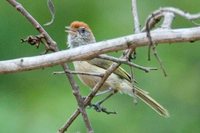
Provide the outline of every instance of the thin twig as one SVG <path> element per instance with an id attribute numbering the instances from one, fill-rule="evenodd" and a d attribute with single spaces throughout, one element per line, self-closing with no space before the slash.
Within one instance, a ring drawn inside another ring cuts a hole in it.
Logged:
<path id="1" fill-rule="evenodd" d="M 170 7 L 165 7 L 167 8 L 160 8 L 160 9 L 153 12 L 148 18 L 145 26 L 142 30 L 143 31 L 147 31 L 147 36 L 149 40 L 148 56 L 148 60 L 150 60 L 150 51 L 151 47 L 158 62 L 165 76 L 167 76 L 166 70 L 165 69 L 160 58 L 157 53 L 156 46 L 154 43 L 150 33 L 150 31 L 155 25 L 157 23 L 161 20 L 162 17 L 164 17 L 164 19 L 163 23 L 161 27 L 164 28 L 170 29 L 171 27 L 172 22 L 174 17 L 174 14 L 184 17 L 185 19 L 192 20 L 199 19 L 200 17 L 200 13 L 196 14 L 193 14 L 187 13 L 179 9 Z"/>
<path id="2" fill-rule="evenodd" d="M 133 91 L 134 96 L 133 99 L 134 103 L 137 103 L 136 94 L 134 90 L 135 84 L 134 80 L 135 81 L 136 81 L 134 75 L 133 68 L 131 67 L 134 67 L 129 64 L 132 62 L 130 62 L 132 58 L 129 58 L 133 56 L 131 56 L 130 55 L 132 55 L 133 52 L 134 54 L 134 58 L 137 58 L 135 57 L 136 55 L 136 48 L 133 48 L 129 50 L 127 54 L 128 55 L 129 55 L 128 58 L 127 62 L 130 67 L 131 79 L 131 81 L 133 89 L 134 93 Z M 140 24 L 138 14 L 137 4 L 137 0 L 132 0 L 132 11 L 133 19 L 135 30 L 135 34 L 137 34 L 141 32 L 140 29 Z M 135 66 L 135 68 L 137 68 L 141 70 L 145 70 L 143 71 L 148 72 L 151 70 L 154 70 L 152 69 L 146 68 L 142 66 L 140 66 L 136 64 L 134 64 Z"/>
<path id="3" fill-rule="evenodd" d="M 80 110 L 78 109 L 77 108 L 75 112 L 74 110 L 74 112 L 69 118 L 66 123 L 63 124 L 62 129 L 61 127 L 58 131 L 58 133 L 65 133 L 63 132 L 67 131 L 68 128 L 74 121 L 80 113 Z"/>
<path id="4" fill-rule="evenodd" d="M 168 12 L 164 14 L 164 17 L 163 22 L 161 26 L 161 28 L 167 29 L 171 29 L 173 20 L 174 20 L 175 15 L 173 14 L 175 13 Z"/>
<path id="5" fill-rule="evenodd" d="M 134 25 L 134 29 L 136 30 L 134 30 L 136 34 L 139 33 L 140 33 L 140 24 L 138 15 L 137 4 L 137 0 L 132 0 L 132 9 L 131 7 L 132 11 Z"/>
<path id="6" fill-rule="evenodd" d="M 150 33 L 149 24 L 148 23 L 146 24 L 147 30 L 147 36 L 149 41 L 148 54 L 148 60 L 150 60 L 150 50 L 152 46 L 153 53 L 160 66 L 160 67 L 163 72 L 164 76 L 167 76 L 167 74 L 163 64 L 159 56 L 158 56 L 155 43 L 153 41 L 152 37 Z"/>
<path id="7" fill-rule="evenodd" d="M 67 70 L 63 71 L 53 72 L 53 74 L 63 74 L 67 73 L 81 75 L 85 75 L 92 76 L 103 77 L 103 74 L 97 73 L 86 72 L 76 71 Z"/>
<path id="8" fill-rule="evenodd" d="M 157 68 L 153 67 L 145 67 L 131 62 L 125 59 L 117 58 L 111 56 L 105 55 L 100 55 L 96 58 L 99 58 L 109 60 L 114 62 L 119 63 L 125 64 L 130 66 L 136 68 L 145 72 L 150 72 L 152 70 L 157 70 Z"/>
<path id="9" fill-rule="evenodd" d="M 134 31 L 136 34 L 140 33 L 140 24 L 138 15 L 137 4 L 137 0 L 132 0 L 132 2 L 131 6 L 133 19 L 134 25 Z M 132 59 L 134 59 L 136 54 L 136 48 L 132 48 L 127 50 L 124 52 L 128 54 L 126 55 L 130 55 L 127 57 L 129 61 Z M 132 57 L 133 52 L 134 54 Z"/>
<path id="10" fill-rule="evenodd" d="M 200 13 L 194 14 L 190 14 L 189 12 L 185 12 L 180 9 L 171 7 L 166 7 L 164 8 L 163 8 L 158 9 L 162 12 L 170 12 L 180 16 L 188 20 L 192 20 L 199 19 L 200 17 Z"/>
<path id="11" fill-rule="evenodd" d="M 193 23 L 193 20 L 200 19 L 200 13 L 192 14 L 191 14 L 187 12 L 185 12 L 179 9 L 171 7 L 164 7 L 166 8 L 161 8 L 157 10 L 154 11 L 147 19 L 145 23 L 147 24 L 148 22 L 149 26 L 148 28 L 151 29 L 156 25 L 154 24 L 157 24 L 166 13 L 172 13 L 176 15 L 180 16 L 186 19 L 187 20 L 191 20 Z M 147 29 L 146 25 L 143 29 L 142 27 L 142 32 L 143 32 L 147 31 L 146 27 Z"/>
<path id="12" fill-rule="evenodd" d="M 49 45 L 55 52 L 59 51 L 59 50 L 56 43 L 43 28 L 31 15 L 22 5 L 15 0 L 7 0 L 10 4 L 18 10 L 22 15 L 26 17 L 29 22 L 42 34 Z M 72 74 L 66 73 L 66 75 L 68 78 L 72 87 L 73 93 L 76 98 L 77 101 L 79 106 L 79 109 L 81 113 L 85 124 L 88 131 L 88 133 L 93 133 L 93 128 L 92 130 L 91 124 L 89 120 L 86 112 L 84 106 L 82 96 L 80 95 L 79 88 L 74 79 Z M 61 65 L 64 70 L 68 70 L 68 66 L 67 64 L 63 64 Z"/>
<path id="13" fill-rule="evenodd" d="M 135 89 L 135 80 L 136 82 L 133 70 L 133 69 L 130 65 L 130 70 L 131 80 L 133 93 L 133 103 L 136 104 L 137 104 L 137 97 L 136 93 L 134 89 Z"/>
<path id="14" fill-rule="evenodd" d="M 44 24 L 44 26 L 48 26 L 52 24 L 54 22 L 55 18 L 55 8 L 52 0 L 47 0 L 47 4 L 51 15 L 51 20 L 48 22 Z"/>
<path id="15" fill-rule="evenodd" d="M 147 21 L 146 19 L 145 25 L 142 29 L 141 32 L 147 32 L 145 31 L 149 30 L 153 29 L 158 22 L 160 22 L 163 16 L 163 13 L 161 12 L 153 12 L 149 17 L 148 15 Z M 147 25 L 148 23 L 148 27 Z"/>
<path id="16" fill-rule="evenodd" d="M 83 120 L 87 129 L 87 132 L 90 133 L 94 133 L 94 132 L 91 125 L 90 121 L 86 112 L 85 105 L 84 107 L 84 103 L 83 99 L 84 100 L 80 93 L 79 88 L 79 87 L 75 81 L 73 75 L 69 73 L 66 73 L 66 75 L 68 78 L 72 87 L 72 90 L 74 95 L 76 99 L 78 104 L 78 108 L 81 113 Z M 68 65 L 64 67 L 67 68 L 63 70 L 65 71 L 68 71 L 69 70 Z M 60 133 L 62 133 L 61 131 Z"/>
<path id="17" fill-rule="evenodd" d="M 162 8 L 153 12 L 151 16 L 149 17 L 148 17 L 145 28 L 142 30 L 146 30 L 147 32 L 147 36 L 149 40 L 148 58 L 149 61 L 150 59 L 150 51 L 151 47 L 158 62 L 165 76 L 167 76 L 166 69 L 165 71 L 164 65 L 163 65 L 161 60 L 157 53 L 156 46 L 153 41 L 151 36 L 150 31 L 155 25 L 158 21 L 160 21 L 163 16 L 164 18 L 163 23 L 161 27 L 163 28 L 170 29 L 171 27 L 172 22 L 174 18 L 174 14 L 179 15 L 189 20 L 191 20 L 198 19 L 200 16 L 200 14 L 196 14 L 192 15 L 193 14 L 186 13 L 180 10 L 181 9 L 172 8 L 166 7 L 168 8 Z"/>

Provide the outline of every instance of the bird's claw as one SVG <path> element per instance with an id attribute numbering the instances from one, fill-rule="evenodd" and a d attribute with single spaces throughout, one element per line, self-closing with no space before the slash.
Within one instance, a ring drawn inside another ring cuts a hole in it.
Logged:
<path id="1" fill-rule="evenodd" d="M 90 104 L 90 108 L 91 107 L 98 112 L 103 112 L 107 114 L 117 114 L 117 112 L 113 111 L 107 111 L 107 108 L 106 108 L 100 105 L 102 104 L 99 102 L 98 102 L 94 104 Z"/>

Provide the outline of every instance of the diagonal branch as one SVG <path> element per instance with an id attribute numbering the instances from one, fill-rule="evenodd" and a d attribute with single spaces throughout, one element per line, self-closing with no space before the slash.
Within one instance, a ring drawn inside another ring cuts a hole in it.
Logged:
<path id="1" fill-rule="evenodd" d="M 47 43 L 51 48 L 52 50 L 56 52 L 59 51 L 59 50 L 56 43 L 43 28 L 31 15 L 22 5 L 15 0 L 7 0 L 10 4 L 18 10 L 22 15 L 26 17 L 29 22 L 43 35 Z M 74 79 L 72 74 L 68 73 L 66 73 L 66 75 L 68 78 L 72 87 L 73 93 L 76 98 L 79 108 L 79 109 L 81 113 L 87 129 L 88 131 L 88 133 L 93 133 L 93 129 L 92 128 L 86 112 L 84 106 L 83 100 L 81 94 L 80 96 L 79 88 Z M 69 70 L 68 65 L 66 64 L 61 64 L 62 68 L 65 70 Z M 24 61 L 22 60 L 21 60 L 22 62 Z"/>
<path id="2" fill-rule="evenodd" d="M 147 67 L 141 66 L 139 65 L 126 60 L 127 59 L 123 59 L 112 57 L 113 56 L 104 55 L 100 55 L 96 58 L 99 58 L 112 61 L 118 63 L 129 65 L 131 67 L 133 67 L 141 70 L 145 72 L 150 72 L 152 70 L 157 70 L 157 68 L 151 67 Z"/>
<path id="3" fill-rule="evenodd" d="M 104 75 L 100 81 L 96 84 L 92 90 L 93 90 L 86 98 L 84 102 L 85 107 L 90 104 L 91 101 L 96 94 L 107 79 L 112 73 L 114 71 L 122 64 L 120 63 L 113 63 L 106 71 L 104 74 Z M 78 116 L 80 114 L 80 110 L 77 109 L 73 114 L 67 121 L 59 130 L 60 133 L 64 133 L 69 127 Z"/>

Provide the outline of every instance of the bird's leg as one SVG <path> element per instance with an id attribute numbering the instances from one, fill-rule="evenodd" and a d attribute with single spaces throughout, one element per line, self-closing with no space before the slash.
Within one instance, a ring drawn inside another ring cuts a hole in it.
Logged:
<path id="1" fill-rule="evenodd" d="M 137 92 L 135 90 L 134 85 L 132 90 L 133 92 L 133 103 L 136 104 L 138 103 L 137 98 Z"/>
<path id="2" fill-rule="evenodd" d="M 131 67 L 130 66 L 131 76 L 132 89 L 133 95 L 133 103 L 136 104 L 137 104 L 137 95 L 135 89 L 135 83 L 138 83 L 134 81 L 136 81 L 134 77 L 133 68 Z"/>
<path id="3" fill-rule="evenodd" d="M 114 91 L 112 90 L 114 89 L 110 88 L 106 90 L 98 93 L 94 96 L 98 96 Z"/>
<path id="4" fill-rule="evenodd" d="M 112 88 L 112 93 L 111 93 L 103 99 L 100 101 L 94 104 L 90 104 L 90 107 L 92 107 L 98 112 L 103 112 L 107 114 L 116 114 L 116 112 L 112 111 L 107 111 L 107 109 L 106 108 L 101 106 L 101 104 L 111 97 L 112 96 L 118 92 L 117 90 L 113 90 Z"/>
<path id="5" fill-rule="evenodd" d="M 117 90 L 113 90 L 112 93 L 111 93 L 106 97 L 100 101 L 96 103 L 100 105 L 112 96 L 117 93 Z"/>

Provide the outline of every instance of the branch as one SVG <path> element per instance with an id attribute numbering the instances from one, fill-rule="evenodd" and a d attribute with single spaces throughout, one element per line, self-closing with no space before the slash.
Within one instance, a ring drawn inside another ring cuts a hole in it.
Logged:
<path id="1" fill-rule="evenodd" d="M 140 24 L 138 16 L 137 7 L 137 0 L 132 0 L 132 9 L 131 7 L 132 11 L 133 19 L 134 23 L 135 33 L 140 33 Z"/>
<path id="2" fill-rule="evenodd" d="M 140 34 L 136 34 L 122 37 L 105 41 L 99 42 L 92 44 L 84 46 L 81 46 L 73 49 L 60 51 L 59 52 L 43 55 L 31 57 L 24 57 L 16 59 L 3 61 L 0 61 L 0 74 L 7 73 L 11 73 L 15 72 L 24 71 L 48 67 L 68 62 L 79 60 L 83 60 L 96 57 L 98 55 L 113 51 L 122 50 L 130 48 L 142 47 L 143 46 L 148 46 L 149 41 L 147 37 L 146 38 L 146 33 L 138 33 Z M 153 42 L 161 44 L 162 43 L 164 44 L 169 43 L 188 42 L 192 42 L 200 40 L 200 27 L 194 27 L 196 28 L 174 29 L 176 30 L 165 29 L 161 29 L 155 30 L 151 32 L 151 35 Z"/>
<path id="3" fill-rule="evenodd" d="M 76 111 L 75 111 L 74 115 L 72 115 L 70 119 L 69 118 L 69 122 L 68 120 L 67 122 L 64 126 L 64 127 L 60 129 L 64 131 L 68 129 L 68 128 L 71 124 L 76 118 L 79 114 L 79 110 Z M 114 64 L 113 71 L 115 68 L 116 66 L 116 68 L 120 66 L 120 64 Z M 100 83 L 97 84 L 97 87 L 102 81 L 102 85 L 105 81 L 103 81 L 103 78 L 100 82 Z M 95 95 L 95 91 L 93 92 L 92 90 L 91 94 L 94 93 L 94 94 L 90 96 L 94 97 Z M 95 90 L 97 90 L 96 93 L 98 90 L 101 86 L 100 84 L 100 86 L 94 89 Z M 112 72 L 112 66 L 111 68 L 111 74 Z M 104 77 L 106 75 L 105 73 Z M 88 98 L 90 98 L 89 95 Z M 87 102 L 90 103 L 90 101 Z"/>
<path id="4" fill-rule="evenodd" d="M 150 31 L 161 19 L 163 16 L 164 18 L 164 22 L 163 20 L 162 28 L 170 29 L 171 27 L 172 22 L 175 14 L 183 17 L 188 20 L 200 19 L 200 13 L 196 14 L 191 14 L 184 12 L 181 10 L 176 8 L 170 7 L 165 7 L 167 8 L 162 8 L 153 12 L 148 18 L 146 22 L 145 26 L 142 31 L 147 31 L 147 36 L 149 39 L 148 57 L 148 60 L 150 60 L 150 50 L 152 46 L 153 53 L 155 57 L 160 65 L 161 69 L 166 77 L 167 75 L 167 74 L 160 58 L 157 53 L 156 47 L 155 44 L 156 42 L 153 41 L 151 36 Z"/>
<path id="5" fill-rule="evenodd" d="M 191 14 L 187 12 L 185 12 L 179 9 L 171 7 L 164 7 L 166 8 L 161 8 L 155 11 L 147 18 L 146 23 L 147 24 L 148 22 L 149 28 L 150 29 L 152 29 L 155 25 L 156 24 L 160 21 L 163 16 L 164 16 L 164 18 L 167 13 L 171 13 L 175 15 L 178 15 L 188 20 L 192 21 L 196 19 L 199 19 L 200 17 L 200 13 L 195 14 Z M 146 31 L 147 29 L 146 25 L 142 30 L 142 32 Z"/>
<path id="6" fill-rule="evenodd" d="M 138 65 L 129 61 L 128 61 L 125 59 L 116 58 L 111 56 L 105 55 L 100 55 L 96 58 L 99 58 L 108 60 L 118 63 L 125 64 L 130 66 L 141 70 L 145 72 L 150 72 L 152 70 L 157 70 L 157 68 L 150 67 L 146 67 Z"/>
<path id="7" fill-rule="evenodd" d="M 44 36 L 44 38 L 49 46 L 50 46 L 53 51 L 55 52 L 59 51 L 59 50 L 56 43 L 43 28 L 31 15 L 22 5 L 15 0 L 6 0 L 14 7 L 24 16 L 25 16 L 30 23 Z M 92 128 L 86 112 L 84 106 L 83 100 L 81 94 L 80 96 L 79 88 L 74 79 L 72 74 L 68 73 L 66 73 L 66 75 L 68 78 L 72 87 L 73 93 L 76 98 L 79 108 L 79 109 L 81 113 L 85 124 L 88 131 L 88 133 L 93 133 L 93 129 Z M 66 64 L 61 64 L 62 68 L 65 70 L 69 70 L 68 65 Z M 23 61 L 25 60 L 21 59 L 20 62 L 23 67 Z"/>
<path id="8" fill-rule="evenodd" d="M 137 6 L 137 0 L 132 0 L 132 6 L 131 6 L 133 18 L 134 26 L 135 31 L 134 29 L 134 32 L 137 33 L 135 34 L 140 33 L 140 24 L 138 15 Z M 127 53 L 127 55 L 130 55 L 126 57 L 129 59 L 127 60 L 131 61 L 130 60 L 135 58 L 136 52 L 136 48 L 132 48 L 127 50 L 123 53 Z M 132 53 L 134 53 L 133 57 L 132 54 Z"/>
<path id="9" fill-rule="evenodd" d="M 164 14 L 164 18 L 163 22 L 161 26 L 161 28 L 166 29 L 171 29 L 173 18 L 174 20 L 175 15 L 173 13 L 169 12 L 168 12 Z"/>
<path id="10" fill-rule="evenodd" d="M 31 57 L 27 57 L 13 60 L 1 61 L 0 64 L 0 73 L 8 73 L 36 69 L 61 64 L 72 61 L 79 60 L 83 60 L 92 58 L 104 53 L 120 50 L 139 47 L 143 46 L 147 46 L 149 41 L 145 33 L 141 33 L 134 35 L 127 36 L 110 40 L 92 44 L 68 50 L 57 52 L 58 50 L 56 43 L 50 38 L 46 32 L 42 32 L 43 30 L 40 25 L 37 25 L 37 23 L 33 23 L 34 18 L 31 18 L 30 14 L 25 10 L 24 11 L 22 5 L 16 5 L 16 0 L 6 0 L 14 5 L 17 9 L 19 11 L 32 23 L 41 34 L 43 34 L 48 43 L 56 53 L 49 54 L 40 56 Z M 84 101 L 83 100 L 80 94 L 79 89 L 77 85 L 73 79 L 72 73 L 66 73 L 67 77 L 68 77 L 72 86 L 73 92 L 77 100 L 79 107 L 63 127 L 58 132 L 62 133 L 67 130 L 67 129 L 80 113 L 82 114 L 85 123 L 88 130 L 88 132 L 92 133 L 93 131 L 92 129 L 86 113 L 85 108 L 91 101 L 111 73 L 118 68 L 122 64 L 118 60 L 118 63 L 114 63 L 105 73 L 100 81 L 95 86 L 92 91 Z M 195 27 L 197 28 L 179 29 L 175 30 L 163 29 L 152 31 L 151 36 L 153 42 L 158 43 L 162 43 L 185 42 L 192 42 L 200 39 L 200 27 Z M 67 64 L 62 66 L 65 71 L 69 71 Z M 121 61 L 124 60 L 120 59 Z"/>
<path id="11" fill-rule="evenodd" d="M 85 107 L 90 104 L 91 101 L 96 94 L 107 79 L 113 71 L 114 71 L 122 64 L 113 63 L 106 71 L 104 74 L 103 78 L 96 84 L 92 90 L 93 90 L 86 98 L 84 102 Z M 73 114 L 67 121 L 63 126 L 63 127 L 59 129 L 59 132 L 61 133 L 65 133 L 63 132 L 67 131 L 68 128 L 78 116 L 80 114 L 80 110 L 77 109 Z"/>
<path id="12" fill-rule="evenodd" d="M 66 75 L 68 78 L 72 87 L 73 94 L 75 97 L 78 104 L 78 110 L 79 110 L 81 114 L 85 125 L 87 129 L 87 132 L 90 133 L 94 133 L 94 132 L 89 119 L 84 105 L 84 101 L 83 101 L 84 99 L 81 95 L 79 89 L 79 87 L 75 81 L 73 75 L 69 73 L 66 73 Z M 69 70 L 68 65 L 64 66 L 67 68 L 65 69 L 64 70 L 64 71 Z M 60 133 L 62 133 L 61 131 Z"/>
<path id="13" fill-rule="evenodd" d="M 179 9 L 171 7 L 167 7 L 163 8 L 161 8 L 157 11 L 161 10 L 159 11 L 163 12 L 170 12 L 183 17 L 186 19 L 191 20 L 199 19 L 200 17 L 200 13 L 195 14 L 191 14 L 187 12 L 185 12 Z"/>

